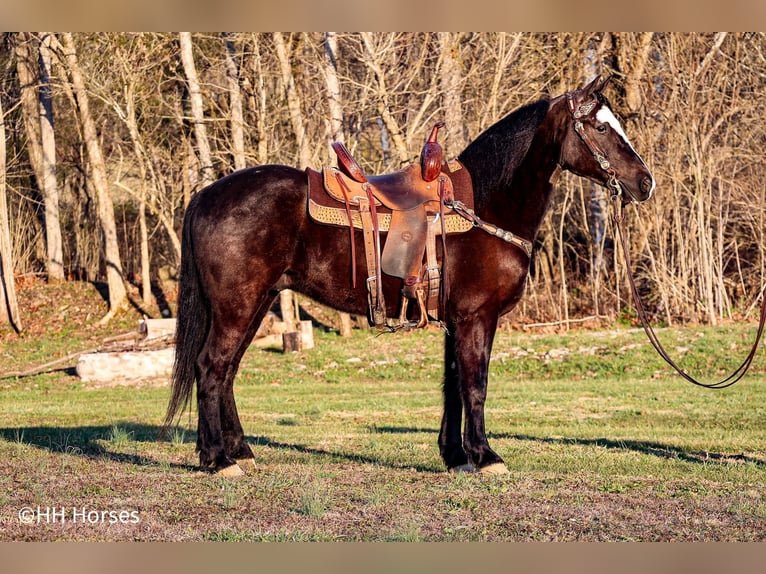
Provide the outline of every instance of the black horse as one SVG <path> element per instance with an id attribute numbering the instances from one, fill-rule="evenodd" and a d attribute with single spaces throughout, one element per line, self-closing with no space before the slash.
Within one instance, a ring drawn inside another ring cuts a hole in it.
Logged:
<path id="1" fill-rule="evenodd" d="M 242 429 L 233 394 L 234 379 L 243 354 L 280 289 L 293 289 L 333 308 L 362 316 L 367 313 L 366 268 L 360 233 L 356 233 L 358 288 L 350 286 L 351 260 L 348 230 L 319 225 L 307 216 L 307 173 L 289 166 L 265 165 L 239 171 L 220 179 L 196 195 L 189 204 L 184 220 L 175 366 L 165 426 L 190 402 L 195 379 L 197 383 L 198 429 L 197 447 L 202 467 L 227 475 L 239 475 L 245 464 L 253 465 L 253 456 Z M 476 216 L 526 239 L 534 239 L 548 207 L 555 177 L 561 168 L 621 192 L 623 202 L 648 200 L 655 187 L 653 176 L 627 139 L 602 92 L 606 81 L 599 77 L 587 86 L 550 100 L 543 99 L 516 110 L 479 135 L 458 157 L 473 178 Z M 442 459 L 449 470 L 507 472 L 501 457 L 490 448 L 485 431 L 484 410 L 491 350 L 499 316 L 510 311 L 522 297 L 530 261 L 523 249 L 476 229 L 447 238 L 448 297 L 444 306 L 445 341 L 443 390 L 444 408 L 438 442 Z M 385 301 L 396 302 L 403 283 L 396 277 L 384 277 Z M 397 310 L 389 306 L 387 316 L 394 317 Z"/>

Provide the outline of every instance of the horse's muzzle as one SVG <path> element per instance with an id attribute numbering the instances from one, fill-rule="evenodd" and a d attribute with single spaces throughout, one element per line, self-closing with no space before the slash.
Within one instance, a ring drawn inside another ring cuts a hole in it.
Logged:
<path id="1" fill-rule="evenodd" d="M 651 196 L 654 188 L 654 179 L 647 177 L 642 179 L 640 186 L 640 190 L 647 198 Z"/>
<path id="2" fill-rule="evenodd" d="M 632 185 L 625 181 L 620 182 L 624 191 L 623 198 L 623 203 L 640 203 L 649 199 L 653 194 L 656 185 L 654 179 L 650 176 L 644 176 L 637 183 Z"/>

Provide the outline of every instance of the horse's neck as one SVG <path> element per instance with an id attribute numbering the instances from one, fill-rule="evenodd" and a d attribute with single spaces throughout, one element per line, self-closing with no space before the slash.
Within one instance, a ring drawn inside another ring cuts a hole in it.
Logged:
<path id="1" fill-rule="evenodd" d="M 498 220 L 497 224 L 529 240 L 534 239 L 548 208 L 554 187 L 551 180 L 558 167 L 561 151 L 560 143 L 563 131 L 560 115 L 551 106 L 551 110 L 537 130 L 527 153 L 515 172 L 510 187 L 494 195 L 490 211 Z"/>

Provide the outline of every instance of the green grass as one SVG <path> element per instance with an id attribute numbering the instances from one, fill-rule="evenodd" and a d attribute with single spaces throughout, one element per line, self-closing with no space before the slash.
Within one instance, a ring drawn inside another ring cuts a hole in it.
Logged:
<path id="1" fill-rule="evenodd" d="M 486 411 L 490 444 L 505 460 L 511 474 L 500 478 L 445 474 L 436 444 L 441 414 L 441 333 L 422 332 L 375 336 L 372 332 L 358 332 L 348 341 L 332 333 L 315 333 L 316 349 L 289 355 L 253 348 L 246 353 L 234 390 L 244 430 L 256 456 L 256 469 L 241 479 L 226 480 L 199 472 L 195 466 L 196 414 L 182 416 L 182 425 L 163 438 L 157 437 L 169 392 L 166 386 L 91 388 L 65 373 L 0 381 L 0 506 L 6 539 L 287 541 L 292 540 L 766 540 L 766 352 L 757 357 L 753 373 L 729 390 L 710 391 L 693 387 L 673 374 L 654 353 L 641 331 L 621 330 L 550 335 L 499 332 L 494 349 Z M 753 328 L 730 326 L 716 329 L 690 328 L 660 331 L 663 342 L 692 374 L 719 376 L 744 356 Z M 34 504 L 136 509 L 141 523 L 68 529 L 56 524 L 25 526 L 14 519 L 19 508 Z"/>

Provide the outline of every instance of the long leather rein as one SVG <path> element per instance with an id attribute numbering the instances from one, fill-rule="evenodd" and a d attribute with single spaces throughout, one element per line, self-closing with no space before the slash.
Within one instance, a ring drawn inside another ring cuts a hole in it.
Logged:
<path id="1" fill-rule="evenodd" d="M 575 130 L 596 159 L 600 166 L 609 176 L 607 185 L 612 191 L 611 199 L 614 207 L 612 217 L 619 236 L 625 260 L 626 269 L 631 292 L 639 319 L 649 340 L 662 359 L 668 364 L 683 378 L 694 385 L 711 389 L 721 389 L 729 387 L 741 380 L 749 369 L 756 354 L 766 325 L 766 293 L 762 294 L 763 301 L 761 308 L 758 328 L 755 340 L 750 351 L 743 362 L 726 378 L 716 382 L 710 383 L 701 382 L 690 375 L 679 366 L 668 354 L 650 324 L 647 314 L 640 297 L 632 270 L 630 255 L 624 227 L 623 198 L 623 192 L 616 172 L 609 162 L 606 156 L 585 133 L 579 118 L 590 112 L 592 108 L 586 109 L 591 103 L 584 104 L 575 109 L 571 96 L 568 94 L 569 109 L 573 116 Z"/>
<path id="2" fill-rule="evenodd" d="M 755 340 L 750 351 L 743 362 L 726 378 L 716 382 L 710 383 L 701 382 L 690 375 L 674 362 L 662 345 L 650 324 L 635 283 L 628 246 L 625 235 L 624 223 L 625 219 L 622 212 L 622 195 L 615 195 L 612 200 L 616 204 L 612 217 L 619 235 L 625 262 L 631 292 L 639 319 L 645 332 L 651 343 L 663 360 L 667 363 L 687 381 L 698 386 L 711 389 L 720 389 L 728 387 L 736 383 L 746 374 L 756 354 L 766 323 L 766 294 L 764 294 L 761 308 L 759 324 Z"/>

